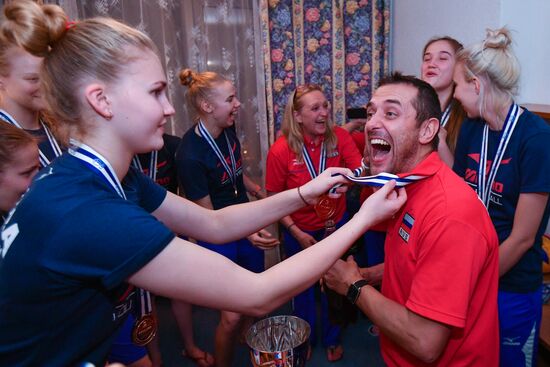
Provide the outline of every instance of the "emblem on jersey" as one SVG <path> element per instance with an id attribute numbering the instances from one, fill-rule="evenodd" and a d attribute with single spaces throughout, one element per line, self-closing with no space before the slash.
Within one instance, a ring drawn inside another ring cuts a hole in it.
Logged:
<path id="1" fill-rule="evenodd" d="M 399 235 L 407 244 L 410 236 L 410 233 L 414 224 L 414 218 L 408 213 L 407 212 L 404 216 L 401 224 L 398 231 Z"/>
<path id="2" fill-rule="evenodd" d="M 328 158 L 331 158 L 339 156 L 339 152 L 335 150 L 335 151 L 329 153 L 328 152 L 326 157 Z"/>

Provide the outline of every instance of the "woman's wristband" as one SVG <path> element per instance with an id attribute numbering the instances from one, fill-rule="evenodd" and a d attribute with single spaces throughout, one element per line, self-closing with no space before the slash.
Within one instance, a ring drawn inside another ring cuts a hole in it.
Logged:
<path id="1" fill-rule="evenodd" d="M 300 186 L 298 186 L 297 189 L 298 194 L 300 198 L 305 204 L 309 206 L 310 205 L 305 199 L 301 193 L 300 190 Z"/>
<path id="2" fill-rule="evenodd" d="M 296 225 L 294 222 L 292 223 L 286 227 L 287 231 L 291 231 L 290 230 L 291 227 Z"/>

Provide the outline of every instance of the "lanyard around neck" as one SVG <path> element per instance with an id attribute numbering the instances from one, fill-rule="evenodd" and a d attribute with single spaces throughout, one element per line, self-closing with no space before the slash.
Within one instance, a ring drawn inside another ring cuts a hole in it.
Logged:
<path id="1" fill-rule="evenodd" d="M 519 119 L 520 113 L 520 109 L 518 105 L 513 103 L 509 110 L 503 126 L 503 130 L 501 134 L 498 147 L 494 158 L 488 172 L 487 173 L 488 145 L 488 137 L 489 127 L 487 123 L 485 123 L 483 134 L 479 163 L 478 178 L 478 186 L 477 191 L 478 195 L 488 210 L 490 203 L 490 192 L 507 146 Z"/>
<path id="2" fill-rule="evenodd" d="M 315 178 L 326 169 L 326 147 L 323 140 L 321 144 L 321 150 L 318 171 L 315 167 L 310 156 L 306 147 L 305 142 L 302 146 L 302 154 L 307 168 L 310 175 L 313 180 Z"/>
<path id="3" fill-rule="evenodd" d="M 231 163 L 231 168 L 227 163 L 220 149 L 213 138 L 208 131 L 202 122 L 203 121 L 198 121 L 198 129 L 201 135 L 206 141 L 228 174 L 234 189 L 236 195 L 237 195 L 236 162 L 234 154 L 228 137 L 224 129 L 223 132 L 226 142 Z"/>
<path id="4" fill-rule="evenodd" d="M 157 172 L 158 152 L 159 151 L 151 151 L 149 159 L 150 157 L 148 176 L 154 181 L 156 181 Z M 138 155 L 135 155 L 132 160 L 132 165 L 136 168 L 140 170 L 141 172 L 145 173 L 142 166 Z"/>
<path id="5" fill-rule="evenodd" d="M 109 162 L 99 153 L 92 148 L 85 144 L 71 139 L 71 146 L 68 151 L 70 154 L 86 163 L 94 171 L 104 178 L 105 180 L 121 198 L 126 199 L 126 196 L 119 180 Z"/>
<path id="6" fill-rule="evenodd" d="M 59 157 L 62 153 L 60 147 L 55 138 L 49 129 L 44 122 L 40 119 L 40 123 L 44 131 L 52 149 L 56 157 Z M 0 118 L 5 121 L 23 130 L 23 128 L 13 117 L 4 110 L 0 110 Z M 43 167 L 47 166 L 50 162 L 50 161 L 43 152 L 39 148 L 39 155 L 40 165 Z"/>
<path id="7" fill-rule="evenodd" d="M 441 118 L 440 125 L 441 127 L 445 128 L 449 120 L 451 108 L 452 103 L 450 103 L 444 111 Z"/>

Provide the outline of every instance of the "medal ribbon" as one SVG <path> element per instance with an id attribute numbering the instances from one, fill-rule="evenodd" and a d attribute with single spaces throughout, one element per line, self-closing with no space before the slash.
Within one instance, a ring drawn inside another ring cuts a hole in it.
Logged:
<path id="1" fill-rule="evenodd" d="M 487 167 L 488 133 L 489 128 L 488 124 L 485 124 L 483 132 L 483 137 L 479 161 L 478 182 L 478 195 L 488 210 L 490 203 L 490 196 L 491 188 L 493 184 L 499 167 L 503 158 L 507 146 L 519 119 L 520 113 L 520 109 L 518 105 L 513 103 L 504 122 L 503 129 L 495 156 L 488 173 L 486 171 Z"/>
<path id="2" fill-rule="evenodd" d="M 441 118 L 440 125 L 442 127 L 446 127 L 447 124 L 450 116 L 451 106 L 452 103 L 447 106 L 447 107 L 444 111 Z"/>
<path id="3" fill-rule="evenodd" d="M 152 311 L 152 300 L 150 292 L 143 289 L 138 289 L 139 291 L 139 296 L 138 303 L 140 306 L 140 316 L 143 316 L 151 313 Z"/>
<path id="4" fill-rule="evenodd" d="M 150 154 L 150 158 L 148 176 L 154 181 L 156 181 L 157 169 L 158 155 L 158 151 L 152 151 Z M 138 169 L 142 172 L 144 173 L 144 171 L 139 158 L 138 155 L 135 155 L 132 160 L 132 166 L 133 166 Z"/>
<path id="5" fill-rule="evenodd" d="M 231 168 L 226 162 L 220 149 L 213 138 L 208 131 L 202 122 L 203 121 L 198 121 L 198 129 L 203 138 L 205 139 L 218 158 L 221 163 L 229 176 L 235 191 L 235 195 L 237 195 L 236 167 L 236 163 L 232 148 L 225 130 L 223 132 L 226 141 L 231 162 Z"/>
<path id="6" fill-rule="evenodd" d="M 60 149 L 59 145 L 51 132 L 42 120 L 40 120 L 40 124 L 44 130 L 49 142 L 56 157 L 59 157 L 62 153 L 61 149 Z M 21 129 L 23 129 L 21 125 L 10 115 L 4 110 L 0 110 L 0 118 L 5 121 Z M 39 158 L 41 166 L 44 167 L 48 165 L 50 161 L 43 152 L 39 149 Z"/>
<path id="7" fill-rule="evenodd" d="M 326 148 L 323 141 L 321 147 L 321 151 L 318 172 L 315 168 L 305 145 L 306 144 L 302 145 L 302 152 L 305 164 L 312 179 L 314 179 L 321 173 L 325 170 L 326 166 Z"/>
<path id="8" fill-rule="evenodd" d="M 109 184 L 121 198 L 126 199 L 126 197 L 121 184 L 117 176 L 115 175 L 114 170 L 108 161 L 100 154 L 92 148 L 82 143 L 75 140 L 71 140 L 71 146 L 69 149 L 70 154 L 88 164 L 90 168 L 100 174 Z"/>
<path id="9" fill-rule="evenodd" d="M 376 175 L 361 177 L 346 175 L 344 175 L 347 179 L 355 183 L 366 186 L 378 187 L 382 186 L 391 180 L 396 180 L 396 187 L 400 188 L 425 178 L 429 176 L 417 175 L 411 175 L 401 176 L 389 173 L 383 172 Z"/>

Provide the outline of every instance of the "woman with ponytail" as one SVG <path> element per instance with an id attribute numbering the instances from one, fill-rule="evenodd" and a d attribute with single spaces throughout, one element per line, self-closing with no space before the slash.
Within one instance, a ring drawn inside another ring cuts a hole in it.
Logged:
<path id="1" fill-rule="evenodd" d="M 4 16 L 9 18 L 14 7 L 31 19 L 29 31 L 38 41 L 22 44 L 24 50 L 43 58 L 45 95 L 57 121 L 63 123 L 71 138 L 71 148 L 51 164 L 30 187 L 2 227 L 0 249 L 0 366 L 72 366 L 87 362 L 100 366 L 104 364 L 111 343 L 128 315 L 133 312 L 138 316 L 133 335 L 138 342 L 146 343 L 154 334 L 155 322 L 148 313 L 144 290 L 169 298 L 246 314 L 264 315 L 319 279 L 328 269 L 368 227 L 396 212 L 406 199 L 404 190 L 394 191 L 391 182 L 370 198 L 344 228 L 312 248 L 259 274 L 247 271 L 222 256 L 177 237 L 181 234 L 213 243 L 223 243 L 242 238 L 315 200 L 335 185 L 347 181 L 341 174 L 352 174 L 346 169 L 329 169 L 318 178 L 300 187 L 266 199 L 215 210 L 209 210 L 165 190 L 131 165 L 133 156 L 162 148 L 165 120 L 175 112 L 166 95 L 167 80 L 151 39 L 140 31 L 109 18 L 91 18 L 67 27 L 67 17 L 60 7 L 39 5 L 31 0 L 19 0 L 4 7 Z M 135 299 L 141 300 L 143 307 L 135 307 Z M 342 186 L 334 196 L 339 196 L 346 190 Z"/>
<path id="2" fill-rule="evenodd" d="M 36 48 L 46 33 L 42 33 L 38 36 L 32 31 L 35 27 L 32 21 L 34 15 L 32 11 L 27 14 L 23 7 L 16 6 L 6 6 L 0 25 L 0 119 L 26 131 L 37 138 L 39 142 L 40 166 L 44 167 L 62 153 L 62 146 L 58 131 L 52 119 L 46 117 L 45 113 L 47 108 L 41 86 L 41 68 L 44 54 L 43 50 L 38 50 L 38 56 L 33 54 L 22 46 Z M 57 22 L 64 25 L 64 17 L 59 15 L 59 10 L 56 6 L 44 5 L 44 22 Z M 46 31 L 45 27 L 40 31 Z"/>

